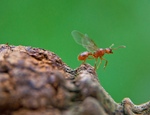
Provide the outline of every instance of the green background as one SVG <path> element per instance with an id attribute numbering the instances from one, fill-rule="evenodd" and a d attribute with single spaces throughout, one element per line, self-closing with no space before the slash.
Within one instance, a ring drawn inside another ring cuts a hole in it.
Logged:
<path id="1" fill-rule="evenodd" d="M 71 30 L 77 30 L 83 33 L 87 33 L 89 37 L 93 39 L 98 46 L 98 47 L 103 48 L 109 47 L 114 42 L 116 48 L 121 45 L 125 45 L 127 47 L 114 50 L 114 54 L 107 54 L 103 57 L 109 61 L 104 73 L 103 69 L 103 65 L 106 63 L 104 61 L 97 72 L 99 78 L 102 85 L 105 89 L 112 97 L 116 102 L 120 103 L 123 98 L 128 97 L 136 104 L 140 104 L 146 102 L 150 100 L 150 92 L 149 88 L 150 82 L 150 60 L 149 62 L 150 54 L 150 0 L 54 0 L 0 0 L 0 44 L 6 44 L 8 41 L 10 45 L 22 45 L 36 47 L 46 49 L 56 53 L 57 55 L 61 57 L 64 62 L 74 69 L 78 67 L 82 62 L 77 60 L 77 56 L 82 52 L 87 50 L 81 46 L 76 43 L 71 35 Z M 87 60 L 86 62 L 94 66 L 95 60 Z"/>

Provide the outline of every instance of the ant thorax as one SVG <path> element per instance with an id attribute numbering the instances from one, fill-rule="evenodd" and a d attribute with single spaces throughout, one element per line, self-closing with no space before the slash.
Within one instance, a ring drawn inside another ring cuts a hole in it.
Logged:
<path id="1" fill-rule="evenodd" d="M 105 50 L 101 48 L 97 50 L 93 55 L 94 57 L 99 58 L 97 57 L 101 57 L 105 54 Z"/>

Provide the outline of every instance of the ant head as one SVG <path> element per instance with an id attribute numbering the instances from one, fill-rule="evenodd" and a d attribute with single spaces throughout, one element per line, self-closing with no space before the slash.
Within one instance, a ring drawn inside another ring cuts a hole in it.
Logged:
<path id="1" fill-rule="evenodd" d="M 110 53 L 114 53 L 111 51 L 122 47 L 125 48 L 125 46 L 120 46 L 116 48 L 110 48 L 115 45 L 113 43 L 110 47 L 105 49 L 105 52 L 109 54 Z"/>
<path id="2" fill-rule="evenodd" d="M 107 48 L 106 47 L 105 52 L 108 54 L 113 53 L 112 50 L 113 49 Z"/>

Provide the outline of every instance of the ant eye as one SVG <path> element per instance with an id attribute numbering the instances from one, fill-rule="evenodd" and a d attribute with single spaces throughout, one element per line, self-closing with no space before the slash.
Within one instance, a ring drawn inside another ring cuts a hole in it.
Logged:
<path id="1" fill-rule="evenodd" d="M 110 50 L 109 52 L 111 53 L 113 51 Z"/>

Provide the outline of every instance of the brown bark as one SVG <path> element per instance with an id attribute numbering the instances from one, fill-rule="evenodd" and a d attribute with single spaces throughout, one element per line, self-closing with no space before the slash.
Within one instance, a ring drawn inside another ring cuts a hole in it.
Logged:
<path id="1" fill-rule="evenodd" d="M 104 89 L 101 85 L 99 81 L 96 73 L 93 67 L 88 64 L 83 64 L 76 69 L 72 69 L 63 62 L 57 55 L 52 52 L 43 49 L 37 48 L 28 47 L 20 46 L 11 46 L 7 45 L 0 45 L 0 113 L 4 115 L 10 114 L 15 115 L 125 115 L 123 114 L 130 115 L 141 114 L 146 115 L 150 114 L 150 102 L 145 103 L 138 106 L 133 104 L 130 99 L 126 98 L 120 103 L 116 103 L 109 95 Z"/>

